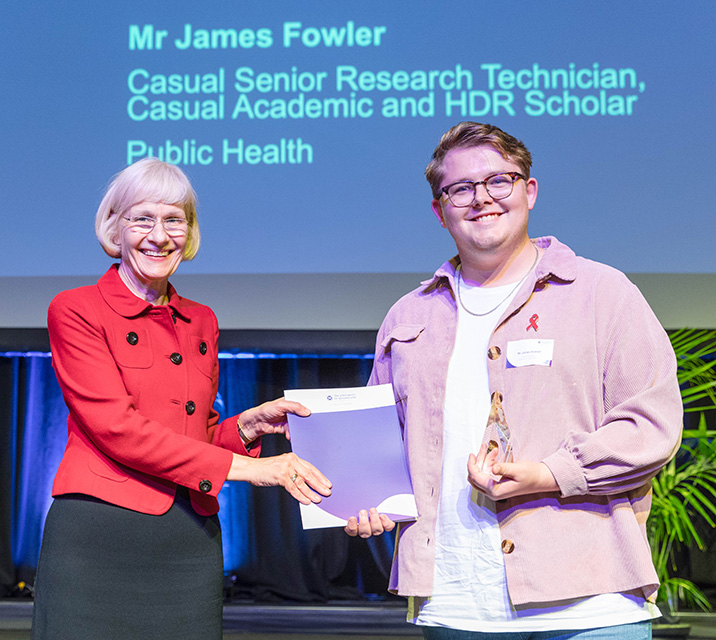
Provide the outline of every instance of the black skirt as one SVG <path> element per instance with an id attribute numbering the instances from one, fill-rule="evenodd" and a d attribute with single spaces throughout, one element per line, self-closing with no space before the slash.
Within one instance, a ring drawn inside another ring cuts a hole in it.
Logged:
<path id="1" fill-rule="evenodd" d="M 162 516 L 147 515 L 122 508 L 82 495 L 59 497 L 53 503 L 47 516 L 35 585 L 36 589 L 32 634 L 34 640 L 101 638 L 105 640 L 134 640 L 144 638 L 175 640 L 184 639 L 221 640 L 223 567 L 220 526 L 217 516 L 205 517 L 197 515 L 191 507 L 186 490 L 180 488 L 172 508 Z"/>

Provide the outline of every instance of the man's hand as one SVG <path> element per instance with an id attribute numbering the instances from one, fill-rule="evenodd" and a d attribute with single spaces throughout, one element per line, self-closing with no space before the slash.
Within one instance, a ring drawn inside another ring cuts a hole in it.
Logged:
<path id="1" fill-rule="evenodd" d="M 494 463 L 497 449 L 487 453 L 486 446 L 482 445 L 478 455 L 470 454 L 467 465 L 468 475 L 468 480 L 474 488 L 495 501 L 517 496 L 539 493 L 559 492 L 559 488 L 550 470 L 544 463 L 527 461 Z"/>
<path id="2" fill-rule="evenodd" d="M 358 518 L 354 516 L 350 517 L 344 530 L 348 535 L 353 536 L 357 535 L 363 538 L 368 538 L 375 535 L 380 535 L 385 532 L 389 532 L 394 528 L 395 524 L 389 517 L 384 514 L 379 514 L 375 508 L 371 508 L 368 512 L 364 510 L 360 510 Z"/>

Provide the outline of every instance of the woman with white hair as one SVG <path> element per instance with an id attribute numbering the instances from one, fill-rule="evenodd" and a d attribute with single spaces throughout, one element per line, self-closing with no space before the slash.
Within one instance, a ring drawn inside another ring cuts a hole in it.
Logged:
<path id="1" fill-rule="evenodd" d="M 330 495 L 330 483 L 316 468 L 293 454 L 258 459 L 260 435 L 287 432 L 286 413 L 309 414 L 304 406 L 279 398 L 220 422 L 212 406 L 218 389 L 218 324 L 210 308 L 179 296 L 168 280 L 182 261 L 194 258 L 200 245 L 195 193 L 186 175 L 177 167 L 149 157 L 126 168 L 113 179 L 96 215 L 96 232 L 102 246 L 111 257 L 119 259 L 95 285 L 61 292 L 52 302 L 47 316 L 54 366 L 68 409 L 68 443 L 53 485 L 54 500 L 46 522 L 38 570 L 32 635 L 33 639 L 112 638 L 221 639 L 223 566 L 217 495 L 225 480 L 246 481 L 258 486 L 281 486 L 305 505 Z"/>

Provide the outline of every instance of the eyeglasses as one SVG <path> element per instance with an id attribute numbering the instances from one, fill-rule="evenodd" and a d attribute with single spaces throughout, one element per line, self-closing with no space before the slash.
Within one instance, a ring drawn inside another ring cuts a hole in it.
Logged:
<path id="1" fill-rule="evenodd" d="M 446 194 L 453 206 L 458 207 L 466 207 L 470 206 L 474 203 L 476 196 L 476 190 L 478 185 L 484 185 L 485 189 L 490 197 L 495 200 L 504 199 L 511 195 L 515 181 L 520 178 L 525 179 L 523 175 L 517 172 L 509 172 L 505 173 L 500 173 L 490 176 L 486 180 L 473 182 L 467 181 L 462 181 L 454 183 L 442 188 L 441 192 Z"/>
<path id="2" fill-rule="evenodd" d="M 167 234 L 172 237 L 179 237 L 186 234 L 188 229 L 188 221 L 184 218 L 178 217 L 156 218 L 149 216 L 139 215 L 141 216 L 127 217 L 122 218 L 128 222 L 127 226 L 133 231 L 142 234 L 149 234 L 155 227 L 158 221 Z"/>

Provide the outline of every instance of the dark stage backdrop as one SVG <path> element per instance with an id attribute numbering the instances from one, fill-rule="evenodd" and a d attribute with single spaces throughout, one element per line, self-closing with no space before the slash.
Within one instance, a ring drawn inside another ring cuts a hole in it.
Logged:
<path id="1" fill-rule="evenodd" d="M 227 586 L 232 595 L 264 602 L 282 601 L 315 602 L 346 599 L 360 599 L 371 594 L 385 596 L 393 542 L 392 535 L 372 540 L 349 539 L 341 529 L 302 531 L 298 503 L 281 488 L 255 488 L 245 483 L 227 483 L 219 495 Z M 66 410 L 48 353 L 3 354 L 0 359 L 0 523 L 0 584 L 6 594 L 20 579 L 31 583 L 39 554 L 44 519 L 51 503 L 51 485 L 66 442 Z M 220 359 L 220 386 L 216 407 L 222 418 L 283 394 L 284 389 L 297 387 L 364 386 L 370 372 L 373 356 L 340 356 L 225 354 Z M 263 442 L 263 455 L 278 454 L 290 450 L 284 437 L 266 436 Z"/>
<path id="2" fill-rule="evenodd" d="M 394 543 L 392 534 L 366 541 L 347 537 L 341 529 L 302 531 L 298 504 L 280 488 L 256 488 L 244 483 L 227 483 L 220 494 L 227 594 L 236 598 L 248 598 L 267 603 L 288 601 L 314 603 L 336 600 L 387 598 L 386 587 Z M 67 412 L 47 352 L 0 353 L 0 596 L 18 592 L 12 588 L 21 580 L 32 583 L 39 553 L 44 519 L 51 502 L 51 485 L 65 445 Z M 284 389 L 338 386 L 360 386 L 366 383 L 372 364 L 371 355 L 281 355 L 225 352 L 220 359 L 220 384 L 216 407 L 223 418 L 282 394 Z M 680 575 L 693 579 L 716 601 L 716 530 L 704 533 L 708 548 L 703 552 L 693 549 L 682 553 Z M 290 450 L 283 437 L 266 436 L 263 442 L 263 455 L 273 455 Z"/>

